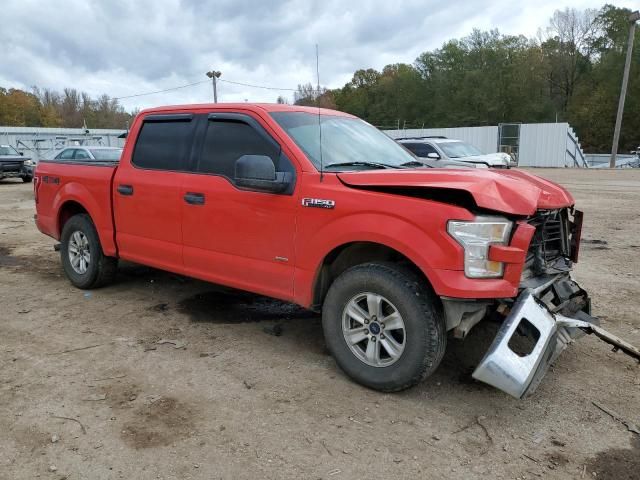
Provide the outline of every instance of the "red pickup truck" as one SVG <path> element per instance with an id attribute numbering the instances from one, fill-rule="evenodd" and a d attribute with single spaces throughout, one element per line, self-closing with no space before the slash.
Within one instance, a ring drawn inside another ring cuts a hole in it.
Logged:
<path id="1" fill-rule="evenodd" d="M 412 154 L 366 122 L 342 112 L 296 106 L 248 104 L 205 104 L 156 108 L 141 112 L 133 123 L 120 161 L 41 160 L 35 172 L 36 223 L 41 232 L 60 240 L 61 261 L 66 275 L 75 286 L 86 289 L 104 285 L 114 280 L 118 258 L 292 302 L 321 312 L 325 340 L 339 366 L 356 381 L 382 391 L 396 391 L 412 386 L 432 373 L 441 362 L 449 334 L 462 339 L 476 323 L 488 317 L 503 319 L 498 335 L 473 376 L 519 398 L 533 391 L 555 357 L 582 331 L 602 332 L 591 315 L 588 295 L 571 279 L 570 270 L 577 259 L 582 216 L 569 193 L 560 186 L 519 170 L 427 169 Z M 514 346 L 516 337 L 530 340 L 520 350 Z"/>

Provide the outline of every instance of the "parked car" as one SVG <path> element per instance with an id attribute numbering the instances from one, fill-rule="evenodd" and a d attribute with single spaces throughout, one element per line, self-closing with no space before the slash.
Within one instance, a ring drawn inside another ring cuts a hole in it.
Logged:
<path id="1" fill-rule="evenodd" d="M 33 177 L 33 171 L 32 169 L 34 164 L 29 157 L 25 157 L 12 146 L 2 144 L 4 145 L 0 145 L 0 180 L 6 178 L 21 178 L 25 182 L 31 182 Z"/>
<path id="2" fill-rule="evenodd" d="M 119 160 L 122 153 L 122 148 L 116 147 L 94 146 L 71 146 L 63 149 L 55 155 L 54 159 L 71 162 L 96 161 L 105 161 L 109 162 Z"/>
<path id="3" fill-rule="evenodd" d="M 401 138 L 395 139 L 412 152 L 429 166 L 443 166 L 448 167 L 452 165 L 469 164 L 479 167 L 502 168 L 508 168 L 515 165 L 509 155 L 501 152 L 488 154 L 485 154 L 474 146 L 461 140 L 451 139 L 441 136 L 429 136 L 425 137 L 413 137 Z"/>
<path id="4" fill-rule="evenodd" d="M 571 277 L 572 266 L 578 257 L 582 217 L 570 193 L 558 185 L 525 172 L 512 170 L 416 168 L 415 157 L 374 127 L 351 115 L 331 110 L 283 105 L 242 104 L 177 105 L 142 111 L 135 117 L 120 160 L 97 162 L 86 159 L 40 161 L 34 187 L 39 231 L 59 240 L 62 268 L 73 285 L 86 290 L 113 282 L 119 258 L 295 303 L 322 313 L 324 338 L 338 365 L 355 381 L 381 391 L 396 391 L 411 387 L 434 372 L 443 358 L 448 334 L 463 338 L 476 323 L 490 316 L 504 319 L 494 342 L 473 376 L 519 398 L 533 391 L 557 355 L 582 331 L 592 331 L 633 356 L 634 348 L 596 327 L 588 295 Z M 509 342 L 521 332 L 530 336 L 531 352 L 515 353 Z"/>

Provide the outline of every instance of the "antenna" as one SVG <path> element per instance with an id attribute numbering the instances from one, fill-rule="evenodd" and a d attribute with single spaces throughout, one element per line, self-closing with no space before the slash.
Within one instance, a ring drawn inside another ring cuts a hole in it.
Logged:
<path id="1" fill-rule="evenodd" d="M 323 165 L 322 144 L 322 131 L 321 122 L 320 99 L 320 87 L 319 64 L 319 55 L 318 44 L 316 44 L 316 62 L 317 84 L 316 96 L 318 107 L 318 115 L 319 137 L 319 145 L 320 167 L 320 182 L 322 182 L 324 177 Z"/>

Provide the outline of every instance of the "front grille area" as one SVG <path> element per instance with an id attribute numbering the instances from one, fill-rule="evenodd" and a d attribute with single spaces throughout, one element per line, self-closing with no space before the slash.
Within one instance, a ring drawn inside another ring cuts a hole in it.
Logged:
<path id="1" fill-rule="evenodd" d="M 568 208 L 553 210 L 541 210 L 529 219 L 528 223 L 537 229 L 533 237 L 527 254 L 527 258 L 523 272 L 523 278 L 545 274 L 553 274 L 567 271 L 571 269 L 572 243 L 571 239 L 575 226 Z"/>
<path id="2" fill-rule="evenodd" d="M 14 162 L 6 161 L 8 162 L 0 162 L 0 171 L 7 172 L 19 172 L 22 170 L 23 162 L 18 161 Z"/>

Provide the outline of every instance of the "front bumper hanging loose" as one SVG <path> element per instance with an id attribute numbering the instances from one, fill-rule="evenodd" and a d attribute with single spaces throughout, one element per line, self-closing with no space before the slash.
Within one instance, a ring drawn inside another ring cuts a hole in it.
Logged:
<path id="1" fill-rule="evenodd" d="M 640 361 L 640 350 L 600 327 L 598 319 L 582 311 L 577 312 L 574 319 L 557 313 L 553 313 L 540 301 L 536 297 L 534 289 L 526 289 L 518 297 L 510 313 L 504 321 L 487 353 L 473 373 L 475 379 L 489 384 L 517 398 L 522 398 L 534 392 L 551 365 L 567 346 L 585 333 L 592 334 L 614 346 L 614 350 L 620 350 Z M 536 331 L 535 343 L 528 354 L 517 354 L 510 346 L 510 342 L 522 323 L 527 329 Z"/>

